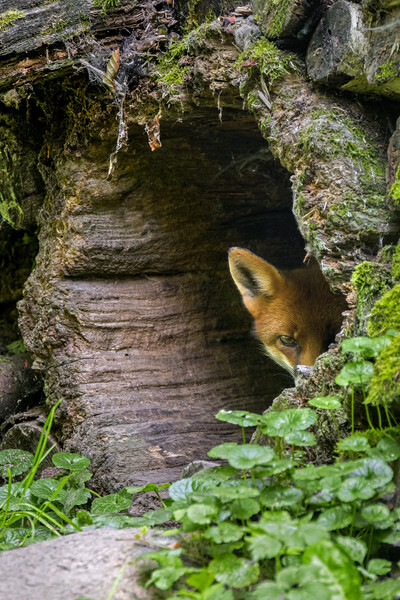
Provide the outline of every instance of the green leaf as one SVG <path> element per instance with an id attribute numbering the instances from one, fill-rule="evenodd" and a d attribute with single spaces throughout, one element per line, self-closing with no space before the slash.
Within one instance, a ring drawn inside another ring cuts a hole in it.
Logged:
<path id="1" fill-rule="evenodd" d="M 22 339 L 21 340 L 17 340 L 11 343 L 6 346 L 8 353 L 16 355 L 26 352 L 26 348 Z"/>
<path id="2" fill-rule="evenodd" d="M 283 600 L 285 591 L 281 586 L 274 582 L 264 581 L 257 585 L 255 589 L 248 597 L 249 599 L 254 600 Z"/>
<path id="3" fill-rule="evenodd" d="M 246 520 L 256 514 L 260 511 L 260 503 L 253 499 L 239 499 L 233 501 L 230 506 L 231 517 L 237 518 L 241 520 Z"/>
<path id="4" fill-rule="evenodd" d="M 365 358 L 372 357 L 376 357 L 392 342 L 389 336 L 381 336 L 374 338 L 370 338 L 361 336 L 356 338 L 347 339 L 342 342 L 342 349 L 346 352 L 361 353 L 359 354 Z"/>
<path id="5" fill-rule="evenodd" d="M 367 452 L 371 447 L 366 437 L 358 435 L 354 435 L 343 439 L 339 442 L 337 446 L 339 451 L 363 452 Z"/>
<path id="6" fill-rule="evenodd" d="M 228 480 L 230 478 L 236 476 L 237 470 L 232 467 L 228 465 L 222 465 L 218 466 L 204 469 L 196 473 L 192 477 L 192 479 L 197 480 L 212 480 L 213 482 L 224 481 Z"/>
<path id="7" fill-rule="evenodd" d="M 172 509 L 166 508 L 159 508 L 159 509 L 147 512 L 142 516 L 148 520 L 149 526 L 159 525 L 164 523 L 172 519 L 173 513 Z"/>
<path id="8" fill-rule="evenodd" d="M 201 592 L 203 592 L 212 585 L 215 579 L 215 574 L 211 573 L 206 568 L 202 568 L 199 572 L 191 574 L 186 580 L 189 585 Z"/>
<path id="9" fill-rule="evenodd" d="M 303 495 L 302 491 L 294 487 L 285 487 L 280 485 L 276 485 L 269 488 L 265 488 L 262 492 L 260 498 L 262 505 L 276 509 L 297 505 L 301 502 Z"/>
<path id="10" fill-rule="evenodd" d="M 279 474 L 292 469 L 296 465 L 295 461 L 291 458 L 286 458 L 282 459 L 276 459 L 272 461 L 268 465 L 264 466 L 255 467 L 253 471 L 254 475 L 259 478 L 268 477 L 274 475 Z"/>
<path id="11" fill-rule="evenodd" d="M 170 483 L 158 484 L 148 483 L 142 486 L 132 486 L 124 488 L 125 489 L 127 493 L 132 495 L 137 493 L 146 492 L 155 492 L 164 489 L 168 488 L 172 485 Z M 180 480 L 178 481 L 182 481 L 184 480 Z"/>
<path id="12" fill-rule="evenodd" d="M 387 436 L 381 439 L 376 446 L 376 447 L 371 450 L 370 455 L 375 457 L 380 458 L 385 461 L 393 461 L 400 457 L 400 445 L 393 439 Z"/>
<path id="13" fill-rule="evenodd" d="M 215 574 L 216 580 L 233 588 L 242 588 L 258 581 L 259 575 L 259 569 L 258 564 L 253 564 L 243 558 L 239 558 L 231 554 L 232 555 L 227 555 L 211 560 L 208 567 L 211 572 Z"/>
<path id="14" fill-rule="evenodd" d="M 373 497 L 375 493 L 374 488 L 370 485 L 368 481 L 361 477 L 351 477 L 344 480 L 338 492 L 338 498 L 344 502 L 353 502 L 356 500 L 361 499 L 365 500 Z"/>
<path id="15" fill-rule="evenodd" d="M 67 514 L 69 514 L 72 508 L 79 505 L 86 504 L 91 497 L 91 493 L 89 490 L 80 488 L 81 489 L 72 488 L 67 490 L 66 491 L 65 496 L 63 500 L 63 511 Z"/>
<path id="16" fill-rule="evenodd" d="M 378 458 L 366 458 L 359 462 L 359 466 L 352 471 L 352 475 L 365 478 L 374 489 L 380 487 L 391 481 L 393 477 L 393 471 L 384 461 Z"/>
<path id="17" fill-rule="evenodd" d="M 384 575 L 390 572 L 392 565 L 390 561 L 383 559 L 371 559 L 367 565 L 367 570 L 368 572 L 379 576 Z"/>
<path id="18" fill-rule="evenodd" d="M 95 498 L 92 503 L 91 510 L 91 514 L 96 514 L 117 513 L 128 508 L 132 502 L 132 494 L 121 495 L 121 493 L 116 494 L 112 494 L 99 498 Z"/>
<path id="19" fill-rule="evenodd" d="M 348 526 L 352 521 L 352 511 L 350 506 L 345 505 L 329 508 L 320 514 L 317 521 L 318 524 L 330 531 L 341 529 Z"/>
<path id="20" fill-rule="evenodd" d="M 226 485 L 216 486 L 210 489 L 209 491 L 211 495 L 222 500 L 224 502 L 236 499 L 242 499 L 256 497 L 260 495 L 260 491 L 256 488 L 247 486 L 242 484 L 243 485 Z"/>
<path id="21" fill-rule="evenodd" d="M 216 418 L 222 421 L 227 422 L 244 427 L 251 427 L 258 426 L 262 421 L 261 415 L 240 410 L 232 411 L 227 411 L 223 409 L 217 413 Z"/>
<path id="22" fill-rule="evenodd" d="M 232 450 L 238 447 L 237 443 L 228 442 L 230 443 L 225 443 L 218 445 L 214 447 L 207 453 L 209 457 L 216 458 L 226 459 L 229 457 Z"/>
<path id="23" fill-rule="evenodd" d="M 361 513 L 362 518 L 371 523 L 375 523 L 386 520 L 390 517 L 390 512 L 387 506 L 379 503 L 374 503 L 376 504 L 371 504 L 367 505 L 362 508 Z"/>
<path id="24" fill-rule="evenodd" d="M 314 407 L 327 410 L 333 410 L 341 408 L 341 403 L 339 399 L 335 397 L 329 396 L 327 397 L 319 397 L 309 400 L 308 404 Z"/>
<path id="25" fill-rule="evenodd" d="M 223 522 L 217 526 L 209 528 L 205 531 L 204 536 L 208 539 L 210 539 L 219 544 L 232 542 L 240 540 L 244 535 L 245 532 L 243 528 L 239 526 L 234 523 L 228 522 Z"/>
<path id="26" fill-rule="evenodd" d="M 335 380 L 338 385 L 343 386 L 352 385 L 361 386 L 367 384 L 371 380 L 374 371 L 372 362 L 367 361 L 361 361 L 357 362 L 350 362 L 344 365 L 339 374 Z"/>
<path id="27" fill-rule="evenodd" d="M 212 506 L 205 504 L 197 503 L 199 504 L 192 504 L 188 509 L 186 514 L 189 519 L 194 523 L 202 525 L 205 524 L 209 524 L 217 514 L 218 512 L 216 508 Z"/>
<path id="28" fill-rule="evenodd" d="M 332 596 L 332 600 L 338 599 L 345 600 L 361 600 L 361 579 L 357 569 L 348 555 L 339 546 L 328 540 L 324 540 L 306 548 L 302 559 L 304 564 L 309 564 L 318 568 L 319 572 L 319 582 L 324 582 L 334 587 L 336 593 Z"/>
<path id="29" fill-rule="evenodd" d="M 9 469 L 13 477 L 20 475 L 30 469 L 33 463 L 33 457 L 32 453 L 22 450 L 14 449 L 0 450 L 0 474 L 3 478 L 8 479 L 8 474 L 7 469 Z"/>
<path id="30" fill-rule="evenodd" d="M 255 466 L 269 463 L 275 458 L 275 454 L 273 450 L 267 446 L 260 446 L 253 444 L 243 444 L 228 448 L 224 447 L 220 453 L 219 450 L 220 446 L 212 449 L 208 454 L 213 457 L 218 458 L 226 458 L 230 465 L 238 469 L 250 469 Z"/>
<path id="31" fill-rule="evenodd" d="M 59 468 L 73 472 L 77 472 L 85 470 L 91 463 L 90 459 L 81 456 L 77 454 L 66 452 L 60 452 L 52 455 L 52 461 L 55 466 Z"/>
<path id="32" fill-rule="evenodd" d="M 400 593 L 400 578 L 395 579 L 387 579 L 381 582 L 374 582 L 366 585 L 362 587 L 363 593 L 362 600 L 392 600 L 395 598 L 397 598 Z"/>
<path id="33" fill-rule="evenodd" d="M 289 409 L 277 412 L 269 412 L 261 416 L 265 424 L 260 427 L 262 432 L 273 437 L 275 436 L 282 437 L 290 433 L 307 429 L 310 426 L 315 423 L 317 416 L 313 410 L 306 408 L 300 409 Z"/>
<path id="34" fill-rule="evenodd" d="M 226 589 L 224 584 L 218 583 L 213 585 L 208 589 L 206 590 L 200 600 L 234 600 L 233 592 L 229 589 Z"/>
<path id="35" fill-rule="evenodd" d="M 149 522 L 147 521 L 149 520 L 142 517 L 131 517 L 127 515 L 120 514 L 116 514 L 108 515 L 101 514 L 97 515 L 93 515 L 93 525 L 95 529 L 99 529 L 105 527 L 116 529 L 122 529 L 130 527 L 143 527 L 148 526 Z"/>
<path id="36" fill-rule="evenodd" d="M 287 443 L 291 445 L 298 446 L 312 446 L 316 445 L 316 441 L 315 436 L 311 432 L 303 431 L 295 431 L 297 432 L 292 432 L 285 435 L 284 438 Z"/>
<path id="37" fill-rule="evenodd" d="M 265 559 L 270 559 L 276 557 L 280 552 L 282 547 L 282 543 L 278 540 L 272 537 L 267 534 L 261 534 L 247 539 L 248 546 L 251 556 L 254 561 L 259 561 Z"/>
<path id="38" fill-rule="evenodd" d="M 188 569 L 185 567 L 167 567 L 155 570 L 151 573 L 151 577 L 146 584 L 147 588 L 150 584 L 154 584 L 158 589 L 165 590 L 169 589 L 177 580 L 188 572 Z"/>
<path id="39" fill-rule="evenodd" d="M 30 489 L 32 494 L 39 498 L 47 500 L 51 498 L 59 500 L 62 502 L 64 500 L 66 492 L 65 489 L 59 489 L 57 496 L 54 496 L 55 492 L 60 485 L 60 481 L 50 478 L 44 478 L 32 482 Z"/>
<path id="40" fill-rule="evenodd" d="M 365 557 L 367 552 L 367 548 L 366 544 L 362 540 L 356 539 L 352 537 L 342 536 L 337 536 L 335 541 L 341 548 L 347 552 L 354 562 L 363 563 Z"/>

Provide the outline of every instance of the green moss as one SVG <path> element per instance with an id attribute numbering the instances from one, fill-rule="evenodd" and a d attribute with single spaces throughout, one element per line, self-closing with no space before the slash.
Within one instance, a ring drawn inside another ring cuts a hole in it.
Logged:
<path id="1" fill-rule="evenodd" d="M 0 31 L 7 29 L 7 27 L 14 25 L 14 22 L 18 19 L 22 18 L 26 13 L 22 11 L 20 11 L 16 9 L 11 9 L 1 14 L 0 15 Z"/>
<path id="2" fill-rule="evenodd" d="M 362 183 L 373 183 L 384 178 L 385 172 L 385 161 L 376 153 L 374 141 L 370 140 L 363 130 L 359 128 L 355 122 L 335 108 L 329 110 L 322 108 L 311 112 L 310 117 L 311 121 L 309 126 L 300 133 L 298 144 L 309 157 L 316 154 L 324 157 L 347 156 L 360 165 Z"/>
<path id="3" fill-rule="evenodd" d="M 377 297 L 387 290 L 391 282 L 391 277 L 389 272 L 383 268 L 381 264 L 365 261 L 357 265 L 353 273 L 351 281 L 357 291 L 357 316 L 359 320 L 361 330 L 364 330 L 366 320 L 369 316 L 373 305 Z"/>
<path id="4" fill-rule="evenodd" d="M 101 14 L 104 15 L 106 14 L 107 10 L 114 8 L 118 5 L 120 0 L 93 0 L 93 6 L 101 7 Z M 136 1 L 135 3 L 132 4 L 136 4 Z"/>
<path id="5" fill-rule="evenodd" d="M 288 10 L 291 0 L 259 0 L 254 4 L 255 19 L 260 25 L 263 31 L 267 37 L 276 38 L 280 36 L 284 27 L 288 14 Z"/>
<path id="6" fill-rule="evenodd" d="M 386 82 L 395 77 L 399 76 L 399 68 L 398 61 L 392 60 L 379 66 L 376 72 L 374 77 L 374 81 L 378 83 L 382 83 Z"/>
<path id="7" fill-rule="evenodd" d="M 182 39 L 172 43 L 167 52 L 159 59 L 152 72 L 152 78 L 166 85 L 170 93 L 176 92 L 176 86 L 183 84 L 184 74 L 188 71 L 188 67 L 179 67 L 179 61 L 184 55 L 186 50 L 185 41 Z"/>
<path id="8" fill-rule="evenodd" d="M 400 382 L 399 371 L 400 367 L 399 363 L 400 351 L 400 334 L 394 338 L 392 342 L 380 355 L 377 359 L 374 366 L 374 374 L 370 383 L 369 392 L 367 399 L 372 404 L 384 404 L 389 405 L 395 402 L 399 403 L 400 397 Z M 399 320 L 398 329 L 400 329 L 400 310 L 398 316 Z M 399 290 L 400 295 L 400 285 L 398 286 Z M 399 295 L 398 303 L 400 299 Z"/>
<path id="9" fill-rule="evenodd" d="M 393 277 L 396 282 L 400 282 L 400 241 L 399 241 L 395 249 L 392 260 L 392 273 Z"/>
<path id="10" fill-rule="evenodd" d="M 395 180 L 391 188 L 390 192 L 390 196 L 393 201 L 394 205 L 400 208 L 400 164 L 396 172 Z"/>
<path id="11" fill-rule="evenodd" d="M 265 78 L 267 83 L 271 84 L 276 80 L 292 72 L 297 72 L 295 56 L 290 53 L 279 50 L 274 43 L 264 38 L 260 38 L 249 45 L 247 49 L 240 54 L 234 66 L 241 71 L 243 61 L 255 60 L 260 71 Z"/>
<path id="12" fill-rule="evenodd" d="M 396 284 L 393 288 L 385 293 L 376 303 L 372 310 L 367 329 L 368 335 L 374 337 L 383 334 L 388 330 L 392 329 L 400 331 L 400 284 Z"/>
<path id="13" fill-rule="evenodd" d="M 50 35 L 64 30 L 68 25 L 68 24 L 65 20 L 61 19 L 53 24 L 52 25 L 41 32 L 42 35 Z M 74 36 L 75 34 L 77 32 L 74 32 Z"/>

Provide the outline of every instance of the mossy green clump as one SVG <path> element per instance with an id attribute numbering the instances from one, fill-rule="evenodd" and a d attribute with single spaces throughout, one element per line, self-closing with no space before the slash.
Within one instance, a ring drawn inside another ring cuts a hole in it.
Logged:
<path id="1" fill-rule="evenodd" d="M 272 84 L 276 80 L 292 72 L 297 72 L 296 59 L 293 54 L 278 49 L 274 43 L 264 38 L 260 38 L 249 45 L 246 50 L 241 53 L 236 61 L 235 66 L 238 70 L 242 70 L 242 64 L 246 61 L 255 61 L 260 71 L 268 84 Z"/>
<path id="2" fill-rule="evenodd" d="M 363 181 L 369 182 L 383 181 L 385 173 L 385 163 L 383 158 L 376 152 L 374 143 L 358 125 L 338 109 L 331 109 L 321 108 L 311 112 L 310 116 L 311 122 L 300 134 L 298 144 L 308 156 L 317 154 L 323 157 L 345 156 L 350 158 L 359 165 Z"/>
<path id="3" fill-rule="evenodd" d="M 400 334 L 394 338 L 392 342 L 380 355 L 376 360 L 374 367 L 374 374 L 371 380 L 367 400 L 369 403 L 378 405 L 383 403 L 390 405 L 396 402 L 399 403 L 400 399 L 400 379 L 399 375 L 400 367 Z M 398 315 L 398 329 L 400 329 L 400 309 Z M 399 294 L 398 301 L 399 306 L 400 295 Z M 400 286 L 398 286 L 399 290 L 400 294 Z"/>
<path id="4" fill-rule="evenodd" d="M 392 260 L 392 273 L 393 277 L 396 282 L 400 282 L 400 241 L 399 241 L 395 249 Z"/>
<path id="5" fill-rule="evenodd" d="M 384 83 L 395 77 L 399 76 L 399 66 L 398 61 L 391 60 L 379 66 L 374 76 L 374 81 L 378 83 Z"/>
<path id="6" fill-rule="evenodd" d="M 376 298 L 386 291 L 391 282 L 391 276 L 388 270 L 383 269 L 381 264 L 365 261 L 356 266 L 352 276 L 351 281 L 357 291 L 357 316 L 360 323 L 360 329 L 363 330 L 365 326 L 365 320 L 369 317 Z"/>
<path id="7" fill-rule="evenodd" d="M 13 25 L 15 21 L 21 18 L 25 15 L 25 12 L 17 10 L 18 9 L 11 9 L 1 14 L 0 15 L 0 31 L 2 31 Z"/>
<path id="8" fill-rule="evenodd" d="M 93 0 L 93 5 L 99 7 L 101 7 L 101 14 L 104 15 L 106 14 L 107 10 L 114 8 L 118 5 L 120 0 Z"/>
<path id="9" fill-rule="evenodd" d="M 396 172 L 395 180 L 390 190 L 390 197 L 392 200 L 395 206 L 400 207 L 400 164 Z"/>
<path id="10" fill-rule="evenodd" d="M 289 16 L 288 11 L 291 1 L 292 0 L 256 0 L 253 4 L 255 19 L 260 25 L 262 30 L 267 37 L 278 38 L 281 34 L 288 17 Z"/>
<path id="11" fill-rule="evenodd" d="M 180 86 L 183 82 L 184 76 L 188 69 L 188 67 L 182 67 L 179 65 L 179 61 L 184 55 L 186 51 L 185 41 L 182 39 L 173 42 L 165 54 L 159 59 L 152 72 L 152 78 L 166 85 L 166 86 L 171 94 L 176 90 L 176 86 Z"/>
<path id="12" fill-rule="evenodd" d="M 367 328 L 367 334 L 373 337 L 383 334 L 390 329 L 400 331 L 400 284 L 396 284 L 393 288 L 384 294 L 375 304 L 371 312 L 371 314 Z"/>

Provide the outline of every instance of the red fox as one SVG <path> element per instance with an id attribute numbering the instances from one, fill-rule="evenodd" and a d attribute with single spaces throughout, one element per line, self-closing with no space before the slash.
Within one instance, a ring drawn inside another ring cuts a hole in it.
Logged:
<path id="1" fill-rule="evenodd" d="M 260 257 L 245 249 L 232 247 L 229 252 L 229 264 L 231 275 L 242 296 L 243 302 L 255 320 L 255 332 L 270 357 L 293 375 L 298 365 L 313 365 L 320 354 L 328 349 L 329 344 L 333 343 L 342 323 L 342 312 L 348 308 L 344 296 L 333 294 L 322 274 L 315 260 L 308 267 L 287 271 L 280 271 Z"/>

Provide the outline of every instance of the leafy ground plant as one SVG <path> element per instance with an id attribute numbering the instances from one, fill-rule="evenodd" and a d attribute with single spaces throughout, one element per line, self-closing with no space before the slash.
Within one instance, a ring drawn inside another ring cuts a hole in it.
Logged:
<path id="1" fill-rule="evenodd" d="M 278 454 L 270 448 L 255 445 L 227 443 L 214 448 L 208 453 L 212 457 L 226 460 L 227 464 L 205 470 L 193 476 L 173 483 L 169 489 L 169 499 L 163 503 L 182 526 L 173 533 L 181 537 L 181 546 L 172 550 L 165 549 L 145 555 L 158 563 L 147 583 L 163 590 L 172 590 L 168 599 L 227 600 L 239 599 L 260 600 L 308 600 L 317 594 L 320 600 L 400 599 L 400 579 L 389 575 L 399 567 L 396 547 L 400 542 L 400 509 L 392 507 L 387 501 L 394 489 L 392 463 L 400 458 L 400 445 L 392 438 L 384 435 L 373 448 L 366 438 L 352 436 L 341 441 L 342 454 L 357 452 L 358 458 L 320 466 L 303 466 L 299 450 L 315 443 L 313 435 L 305 430 L 316 421 L 316 413 L 308 408 L 269 413 L 262 416 L 241 411 L 221 411 L 216 417 L 243 427 L 258 424 L 270 437 L 283 438 L 292 451 Z M 293 446 L 297 446 L 296 459 L 293 454 Z"/>

